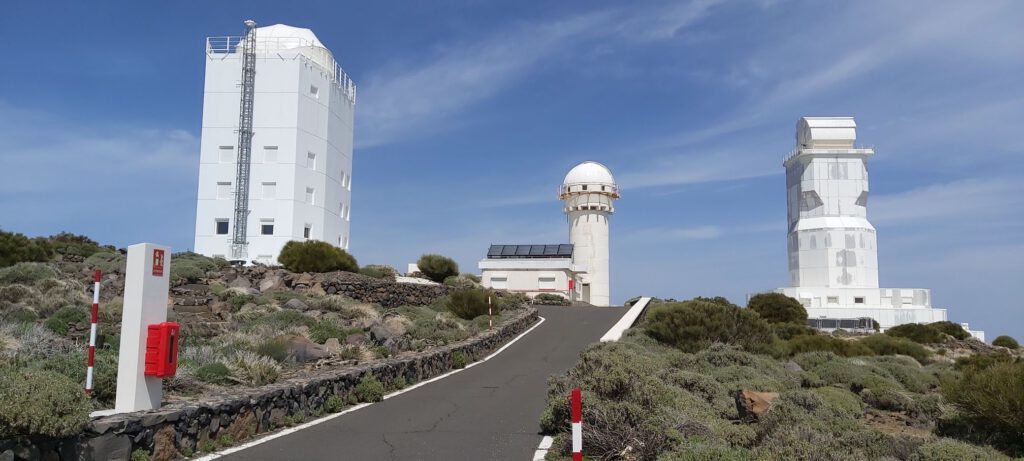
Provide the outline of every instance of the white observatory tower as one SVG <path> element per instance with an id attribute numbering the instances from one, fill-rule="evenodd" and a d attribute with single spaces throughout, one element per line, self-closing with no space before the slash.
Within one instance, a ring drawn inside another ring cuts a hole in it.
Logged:
<path id="1" fill-rule="evenodd" d="M 279 24 L 257 28 L 250 21 L 245 37 L 208 37 L 205 50 L 205 79 L 194 251 L 205 255 L 275 265 L 281 248 L 290 240 L 320 240 L 344 249 L 349 248 L 354 114 L 357 87 L 311 30 Z"/>
<path id="2" fill-rule="evenodd" d="M 609 235 L 609 218 L 614 212 L 614 200 L 619 199 L 619 191 L 610 170 L 602 164 L 587 160 L 573 168 L 566 176 L 560 189 L 559 198 L 564 201 L 564 210 L 570 226 L 570 243 L 574 245 L 573 260 L 584 272 L 580 274 L 579 289 L 582 301 L 599 306 L 610 306 Z"/>

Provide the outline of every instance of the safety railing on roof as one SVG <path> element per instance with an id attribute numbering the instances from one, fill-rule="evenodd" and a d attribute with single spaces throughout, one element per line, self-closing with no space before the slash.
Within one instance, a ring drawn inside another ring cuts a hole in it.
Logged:
<path id="1" fill-rule="evenodd" d="M 559 186 L 559 197 L 562 198 L 572 194 L 588 194 L 592 193 L 610 195 L 615 198 L 619 198 L 619 190 L 616 184 L 612 183 L 593 182 L 589 182 L 585 184 L 580 183 L 566 184 Z"/>
<path id="2" fill-rule="evenodd" d="M 351 102 L 355 104 L 357 89 L 356 85 L 333 57 L 332 53 L 320 44 L 299 37 L 261 37 L 257 36 L 255 48 L 257 55 L 275 53 L 287 51 L 300 51 L 314 63 L 324 68 L 330 75 L 331 82 L 339 85 Z M 238 53 L 241 49 L 240 45 L 245 37 L 237 36 L 223 36 L 219 37 L 208 37 L 206 41 L 206 53 L 210 56 Z"/>

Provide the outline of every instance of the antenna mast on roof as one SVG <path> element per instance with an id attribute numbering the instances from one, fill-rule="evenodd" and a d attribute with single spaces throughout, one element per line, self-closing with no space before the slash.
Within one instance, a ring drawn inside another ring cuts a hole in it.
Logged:
<path id="1" fill-rule="evenodd" d="M 253 110 L 255 69 L 256 23 L 251 19 L 244 21 L 246 28 L 245 38 L 241 40 L 242 52 L 242 72 L 239 123 L 238 134 L 238 147 L 234 215 L 234 229 L 231 248 L 232 254 L 232 262 L 238 264 L 244 264 L 247 258 L 247 224 L 249 212 L 249 184 L 251 164 L 251 152 L 253 132 Z"/>

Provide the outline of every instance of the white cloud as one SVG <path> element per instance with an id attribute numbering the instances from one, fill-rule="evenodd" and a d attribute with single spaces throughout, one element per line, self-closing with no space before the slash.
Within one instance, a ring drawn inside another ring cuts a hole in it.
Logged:
<path id="1" fill-rule="evenodd" d="M 646 8 L 637 7 L 589 13 L 554 21 L 522 25 L 497 30 L 491 35 L 477 40 L 445 45 L 435 54 L 422 60 L 376 71 L 360 87 L 360 106 L 357 117 L 357 146 L 364 147 L 390 143 L 414 136 L 429 134 L 450 129 L 461 124 L 456 116 L 471 106 L 508 88 L 532 75 L 541 63 L 590 40 L 613 37 L 614 42 L 646 42 L 673 38 L 685 27 L 704 17 L 710 8 L 722 0 L 697 0 L 684 3 L 671 2 Z"/>

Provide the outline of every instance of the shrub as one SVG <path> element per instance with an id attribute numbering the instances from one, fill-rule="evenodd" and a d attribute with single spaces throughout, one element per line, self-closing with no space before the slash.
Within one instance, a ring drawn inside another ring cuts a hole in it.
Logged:
<path id="1" fill-rule="evenodd" d="M 24 234 L 5 232 L 0 229 L 0 268 L 10 266 L 23 262 L 41 262 L 46 261 L 52 256 L 52 249 L 48 242 L 44 239 L 29 239 Z"/>
<path id="2" fill-rule="evenodd" d="M 354 396 L 361 402 L 378 402 L 383 400 L 384 392 L 384 386 L 374 377 L 372 375 L 366 374 L 354 388 Z"/>
<path id="3" fill-rule="evenodd" d="M 765 320 L 770 323 L 793 323 L 801 325 L 806 324 L 807 318 L 807 313 L 803 305 L 797 300 L 780 293 L 762 293 L 752 296 L 747 304 L 747 308 L 756 312 Z"/>
<path id="4" fill-rule="evenodd" d="M 477 284 L 481 283 L 481 277 L 474 274 L 464 273 L 460 276 L 466 278 Z"/>
<path id="5" fill-rule="evenodd" d="M 927 325 L 943 333 L 947 334 L 959 340 L 967 339 L 971 337 L 970 333 L 963 329 L 962 325 L 949 321 L 938 321 Z"/>
<path id="6" fill-rule="evenodd" d="M 496 305 L 499 306 L 502 311 L 516 309 L 525 306 L 531 301 L 529 297 L 523 293 L 500 291 L 496 291 L 492 293 L 496 299 Z"/>
<path id="7" fill-rule="evenodd" d="M 931 357 L 931 353 L 929 350 L 917 343 L 906 339 L 879 334 L 873 334 L 859 340 L 859 343 L 867 347 L 877 355 L 903 355 L 912 357 L 922 364 L 927 363 Z"/>
<path id="8" fill-rule="evenodd" d="M 819 335 L 814 336 L 798 336 L 784 342 L 784 347 L 787 355 L 794 355 L 802 353 L 817 351 L 827 351 L 844 357 L 874 355 L 873 351 L 858 341 L 849 341 L 829 336 Z"/>
<path id="9" fill-rule="evenodd" d="M 1019 449 L 1024 449 L 1024 362 L 1004 362 L 995 363 L 986 368 L 966 368 L 960 378 L 942 384 L 942 392 L 948 401 L 956 405 L 962 414 L 969 419 L 977 430 L 986 432 L 1005 442 L 1017 445 Z"/>
<path id="10" fill-rule="evenodd" d="M 305 241 L 290 241 L 285 244 L 278 257 L 278 261 L 288 270 L 294 272 L 327 272 L 336 271 L 359 272 L 359 267 L 355 258 L 345 251 L 326 242 L 315 240 L 307 240 Z"/>
<path id="11" fill-rule="evenodd" d="M 462 351 L 457 351 L 452 354 L 452 365 L 454 369 L 461 369 L 466 367 L 467 361 L 466 355 Z"/>
<path id="12" fill-rule="evenodd" d="M 769 326 L 772 332 L 779 338 L 783 340 L 787 340 L 792 339 L 798 336 L 813 336 L 818 334 L 818 331 L 808 326 L 792 323 L 771 323 Z"/>
<path id="13" fill-rule="evenodd" d="M 1018 349 L 1020 347 L 1018 342 L 1013 338 L 1009 336 L 1005 335 L 1001 335 L 993 340 L 992 345 L 995 346 L 1005 347 L 1014 350 Z"/>
<path id="14" fill-rule="evenodd" d="M 354 333 L 361 332 L 362 328 L 346 328 L 328 320 L 320 320 L 314 325 L 310 327 L 308 334 L 309 339 L 317 343 L 323 343 L 330 338 L 336 338 L 342 342 L 350 335 Z"/>
<path id="15" fill-rule="evenodd" d="M 336 413 L 340 411 L 346 405 L 343 399 L 337 395 L 331 395 L 325 400 L 324 405 L 324 410 L 329 413 Z"/>
<path id="16" fill-rule="evenodd" d="M 556 294 L 546 293 L 542 293 L 535 296 L 532 301 L 533 304 L 541 305 L 562 306 L 570 306 L 571 302 L 564 297 Z"/>
<path id="17" fill-rule="evenodd" d="M 34 286 L 38 288 L 38 284 L 47 279 L 57 278 L 57 274 L 49 265 L 37 262 L 20 262 L 11 266 L 0 269 L 0 285 L 22 284 L 29 286 Z"/>
<path id="18" fill-rule="evenodd" d="M 56 334 L 63 336 L 67 334 L 69 330 L 69 324 L 75 324 L 87 320 L 87 315 L 82 309 L 72 306 L 66 306 L 55 313 L 53 317 L 47 320 L 44 325 Z"/>
<path id="19" fill-rule="evenodd" d="M 438 283 L 443 283 L 446 278 L 459 274 L 459 268 L 456 262 L 450 258 L 441 255 L 433 254 L 425 254 L 418 260 L 417 265 L 420 271 L 428 278 Z"/>
<path id="20" fill-rule="evenodd" d="M 227 365 L 233 378 L 247 385 L 260 386 L 276 382 L 280 374 L 281 369 L 280 365 L 271 358 L 249 351 L 237 351 L 230 361 Z"/>
<path id="21" fill-rule="evenodd" d="M 986 369 L 995 365 L 1003 363 L 1013 363 L 1015 360 L 1014 356 L 1005 351 L 997 350 L 995 352 L 974 354 L 965 356 L 957 359 L 955 363 L 955 368 L 959 370 L 979 370 Z"/>
<path id="22" fill-rule="evenodd" d="M 478 316 L 488 314 L 488 304 L 487 299 L 490 293 L 486 290 L 478 289 L 470 289 L 466 290 L 454 290 L 449 295 L 449 310 L 458 317 L 468 320 L 472 320 Z M 498 314 L 500 310 L 497 306 L 492 306 L 494 314 Z"/>
<path id="23" fill-rule="evenodd" d="M 34 369 L 1 369 L 0 374 L 0 438 L 23 437 L 37 435 L 56 437 L 63 437 L 76 434 L 84 427 L 88 420 L 91 407 L 80 386 L 69 378 L 54 372 Z"/>
<path id="24" fill-rule="evenodd" d="M 686 352 L 692 352 L 702 349 L 715 342 L 741 345 L 749 350 L 760 350 L 770 344 L 772 336 L 765 321 L 759 318 L 756 312 L 704 301 L 691 300 L 679 303 L 667 303 L 654 306 L 649 309 L 644 326 L 648 335 L 661 342 L 678 348 Z"/>
<path id="25" fill-rule="evenodd" d="M 945 340 L 945 334 L 937 328 L 931 325 L 912 323 L 908 323 L 890 328 L 884 333 L 890 336 L 906 338 L 917 343 L 924 344 L 940 343 Z"/>
<path id="26" fill-rule="evenodd" d="M 359 269 L 360 274 L 379 279 L 389 279 L 393 280 L 397 274 L 397 271 L 389 266 L 383 265 L 367 265 Z"/>
<path id="27" fill-rule="evenodd" d="M 150 457 L 149 452 L 144 449 L 140 448 L 132 452 L 130 457 L 130 461 L 149 461 Z"/>
<path id="28" fill-rule="evenodd" d="M 118 273 L 123 273 L 126 263 L 126 257 L 118 252 L 100 251 L 87 257 L 84 262 L 85 267 L 91 270 L 96 269 L 101 270 L 103 274 Z"/>
<path id="29" fill-rule="evenodd" d="M 982 461 L 1010 459 L 996 451 L 986 447 L 979 447 L 970 445 L 966 443 L 946 438 L 942 438 L 937 440 L 927 442 L 918 447 L 915 453 L 910 459 L 913 461 L 965 461 L 969 460 Z"/>
<path id="30" fill-rule="evenodd" d="M 201 381 L 216 384 L 226 384 L 229 382 L 230 372 L 229 368 L 224 364 L 220 362 L 213 362 L 201 366 L 193 372 L 194 376 Z"/>
<path id="31" fill-rule="evenodd" d="M 280 363 L 287 360 L 289 353 L 285 342 L 277 339 L 269 339 L 258 344 L 255 349 L 256 353 L 262 356 L 268 357 Z"/>
<path id="32" fill-rule="evenodd" d="M 82 235 L 78 235 L 66 232 L 61 233 L 51 236 L 47 239 L 51 247 L 55 253 L 63 255 L 79 256 L 85 258 L 103 250 L 112 251 L 115 249 L 111 246 L 102 246 L 90 238 Z"/>
<path id="33" fill-rule="evenodd" d="M 480 284 L 462 275 L 454 275 L 448 277 L 444 279 L 444 285 L 452 287 L 458 289 L 467 289 L 480 288 Z"/>

